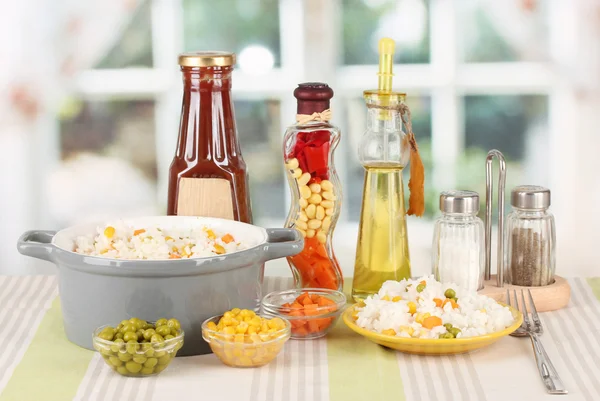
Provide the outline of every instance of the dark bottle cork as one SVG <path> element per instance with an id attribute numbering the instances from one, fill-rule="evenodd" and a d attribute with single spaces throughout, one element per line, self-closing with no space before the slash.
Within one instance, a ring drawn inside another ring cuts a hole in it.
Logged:
<path id="1" fill-rule="evenodd" d="M 294 91 L 294 96 L 297 100 L 297 114 L 310 115 L 315 112 L 320 113 L 330 108 L 330 100 L 334 94 L 333 89 L 328 86 L 327 84 L 318 82 L 311 82 L 307 83 L 301 83 Z"/>

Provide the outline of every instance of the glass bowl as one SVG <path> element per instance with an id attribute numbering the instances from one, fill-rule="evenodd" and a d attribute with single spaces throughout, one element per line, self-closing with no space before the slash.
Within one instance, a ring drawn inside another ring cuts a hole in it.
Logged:
<path id="1" fill-rule="evenodd" d="M 325 336 L 328 332 L 335 324 L 346 304 L 346 297 L 342 292 L 330 289 L 310 288 L 303 288 L 272 292 L 265 296 L 262 301 L 262 310 L 265 315 L 271 317 L 279 317 L 289 321 L 291 325 L 291 339 L 315 339 Z M 303 294 L 327 298 L 331 303 L 327 305 L 318 305 L 314 307 L 299 309 L 293 305 L 297 298 Z"/>
<path id="2" fill-rule="evenodd" d="M 202 334 L 203 338 L 209 345 L 214 354 L 226 365 L 233 367 L 257 367 L 265 365 L 274 360 L 283 347 L 285 343 L 290 337 L 291 325 L 287 320 L 283 319 L 286 327 L 273 333 L 261 334 L 226 334 L 207 328 L 210 322 L 217 324 L 223 315 L 219 315 L 208 319 L 202 325 Z M 266 316 L 262 315 L 261 318 L 273 318 L 270 316 Z"/>
<path id="3" fill-rule="evenodd" d="M 180 330 L 179 334 L 175 337 L 160 343 L 122 342 L 109 341 L 101 338 L 99 336 L 103 329 L 112 326 L 106 325 L 100 327 L 94 331 L 93 338 L 93 346 L 102 356 L 107 365 L 116 372 L 124 376 L 133 377 L 143 377 L 156 375 L 166 369 L 183 345 L 184 341 L 184 331 Z"/>

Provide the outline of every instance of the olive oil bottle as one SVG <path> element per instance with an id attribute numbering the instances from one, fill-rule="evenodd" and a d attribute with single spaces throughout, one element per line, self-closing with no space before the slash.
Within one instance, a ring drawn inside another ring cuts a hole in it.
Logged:
<path id="1" fill-rule="evenodd" d="M 378 76 L 379 80 L 379 89 L 363 91 L 367 109 L 367 129 L 361 140 L 359 147 L 359 159 L 365 170 L 365 179 L 352 290 L 353 298 L 358 301 L 378 292 L 382 284 L 388 280 L 400 280 L 411 276 L 402 172 L 408 164 L 411 153 L 409 138 L 402 130 L 402 112 L 408 107 L 404 104 L 405 94 L 392 91 L 392 69 L 394 49 L 394 41 L 386 37 L 379 42 L 380 63 Z"/>

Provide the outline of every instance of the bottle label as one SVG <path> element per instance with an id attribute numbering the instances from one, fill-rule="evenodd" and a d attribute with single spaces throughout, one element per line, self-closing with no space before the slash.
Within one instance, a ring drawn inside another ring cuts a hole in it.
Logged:
<path id="1" fill-rule="evenodd" d="M 220 178 L 181 178 L 179 182 L 179 187 L 177 201 L 177 215 L 184 216 L 199 216 L 221 218 L 233 220 L 234 218 L 231 185 L 228 180 Z"/>

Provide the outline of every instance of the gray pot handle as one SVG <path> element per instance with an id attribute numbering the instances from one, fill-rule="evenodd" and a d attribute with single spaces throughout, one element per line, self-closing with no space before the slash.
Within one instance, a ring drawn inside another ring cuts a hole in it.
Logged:
<path id="1" fill-rule="evenodd" d="M 289 229 L 285 228 L 272 228 L 266 229 L 267 233 L 267 242 L 265 246 L 265 254 L 264 259 L 265 261 L 295 255 L 301 252 L 304 246 L 304 240 L 299 231 L 293 228 Z"/>
<path id="2" fill-rule="evenodd" d="M 17 247 L 20 254 L 48 261 L 52 261 L 51 256 L 55 248 L 51 243 L 56 231 L 46 230 L 31 230 L 22 234 L 18 240 Z"/>

